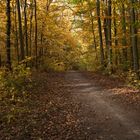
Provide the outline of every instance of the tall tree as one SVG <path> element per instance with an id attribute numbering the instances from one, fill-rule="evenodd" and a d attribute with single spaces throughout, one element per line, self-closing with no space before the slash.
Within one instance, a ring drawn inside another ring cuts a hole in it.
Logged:
<path id="1" fill-rule="evenodd" d="M 33 14 L 33 9 L 34 11 L 33 6 L 33 0 L 31 0 L 30 7 L 30 29 L 29 33 L 30 31 L 29 35 L 30 33 L 29 41 L 30 39 L 29 44 L 29 56 L 33 55 L 32 54 L 32 28 L 33 24 L 32 26 Z"/>
<path id="2" fill-rule="evenodd" d="M 112 16 L 111 18 L 112 14 L 112 0 L 108 0 L 108 13 L 107 28 L 107 33 L 108 39 L 107 43 L 108 47 L 108 67 L 111 72 L 112 57 L 112 35 L 111 28 L 112 26 L 111 25 L 112 21 L 111 23 L 112 19 L 111 21 Z"/>
<path id="3" fill-rule="evenodd" d="M 14 10 L 14 17 L 15 31 L 15 45 L 16 53 L 15 53 L 19 64 L 20 59 L 19 54 L 19 48 L 18 41 L 19 43 L 18 35 L 18 31 L 17 18 L 17 12 L 18 11 Z M 16 4 L 14 8 L 15 8 L 16 10 L 17 6 Z"/>
<path id="4" fill-rule="evenodd" d="M 113 11 L 114 21 L 113 19 L 114 31 L 114 35 L 115 41 L 114 39 L 115 49 L 115 63 L 117 66 L 118 62 L 118 57 L 117 48 L 118 44 L 117 35 L 117 27 L 116 14 L 116 8 L 114 7 Z"/>
<path id="5" fill-rule="evenodd" d="M 93 43 L 95 44 L 93 44 L 95 48 L 96 58 L 98 59 L 97 49 L 97 45 L 95 33 L 94 24 L 94 17 L 92 11 L 92 5 L 91 7 L 92 3 L 89 1 L 91 0 L 88 0 L 89 12 L 90 20 L 91 24 L 91 28 L 93 39 Z"/>
<path id="6" fill-rule="evenodd" d="M 123 33 L 122 40 L 123 52 L 123 56 L 124 60 L 123 60 L 125 64 L 127 60 L 127 50 L 126 46 L 127 48 L 126 34 L 126 20 L 125 7 L 124 2 L 122 2 L 122 7 L 121 12 L 122 10 L 121 14 L 122 12 L 122 22 L 121 20 L 122 24 L 122 31 Z"/>
<path id="7" fill-rule="evenodd" d="M 37 68 L 38 56 L 38 52 L 37 39 L 37 4 L 36 0 L 34 0 L 35 9 L 34 7 L 35 13 L 35 55 L 36 59 L 35 57 L 36 64 L 36 68 Z"/>
<path id="8" fill-rule="evenodd" d="M 130 12 L 131 22 L 131 42 L 133 54 L 133 69 L 138 75 L 139 65 L 138 53 L 137 38 L 137 30 L 135 22 L 136 24 L 136 16 L 134 4 L 136 4 L 137 1 L 135 0 L 130 0 L 131 6 Z"/>
<path id="9" fill-rule="evenodd" d="M 27 29 L 28 31 L 27 26 L 27 15 L 26 11 L 27 7 L 27 0 L 25 0 L 24 3 L 24 23 L 25 37 L 25 42 L 26 52 L 26 56 L 28 56 L 28 34 Z"/>
<path id="10" fill-rule="evenodd" d="M 20 51 L 21 56 L 20 60 L 23 60 L 25 57 L 24 49 L 23 38 L 22 26 L 21 13 L 20 7 L 21 9 L 20 5 L 20 1 L 19 0 L 15 1 L 17 2 L 17 7 L 18 15 L 18 19 L 19 31 L 19 35 L 20 45 L 20 49 L 21 53 Z"/>
<path id="11" fill-rule="evenodd" d="M 10 45 L 11 47 L 10 42 L 11 28 L 11 16 L 10 12 L 11 14 L 10 9 L 11 11 L 10 4 L 10 0 L 6 0 L 6 14 L 7 18 L 6 29 L 6 47 L 7 61 L 7 65 L 6 65 L 9 70 L 11 70 L 11 48 Z"/>
<path id="12" fill-rule="evenodd" d="M 105 0 L 103 0 L 105 9 L 104 8 L 104 12 L 102 12 L 102 16 L 104 17 L 103 24 L 104 33 L 105 41 L 106 48 L 105 53 L 105 57 L 107 60 L 108 56 L 108 32 L 107 34 L 108 30 L 108 26 L 107 28 L 108 22 L 107 23 L 108 19 L 107 17 L 108 17 L 107 3 L 107 1 Z"/>
<path id="13" fill-rule="evenodd" d="M 100 43 L 100 61 L 102 65 L 103 67 L 104 65 L 104 52 L 103 45 L 102 32 L 101 22 L 100 15 L 100 0 L 97 0 L 96 5 L 97 12 L 98 26 L 99 35 Z"/>

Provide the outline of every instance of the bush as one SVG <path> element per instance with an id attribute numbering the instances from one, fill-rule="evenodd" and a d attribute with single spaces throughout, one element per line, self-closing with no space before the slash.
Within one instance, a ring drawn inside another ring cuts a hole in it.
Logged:
<path id="1" fill-rule="evenodd" d="M 3 122 L 8 122 L 8 124 L 11 120 L 11 119 L 15 118 L 15 115 L 21 111 L 23 110 L 21 109 L 19 109 L 18 105 L 19 106 L 25 102 L 29 94 L 28 95 L 27 89 L 32 86 L 31 81 L 31 72 L 29 68 L 25 68 L 23 65 L 19 65 L 19 66 L 13 68 L 13 71 L 11 72 L 6 71 L 6 69 L 1 70 L 0 73 L 0 100 L 1 112 L 6 112 L 0 114 L 0 121 Z"/>
<path id="2" fill-rule="evenodd" d="M 129 70 L 128 74 L 127 75 L 127 80 L 128 84 L 134 87 L 139 88 L 140 88 L 140 81 L 138 77 L 137 73 L 133 72 L 135 71 Z"/>
<path id="3" fill-rule="evenodd" d="M 17 97 L 24 96 L 26 89 L 31 85 L 29 84 L 31 80 L 30 77 L 31 73 L 29 68 L 26 68 L 22 65 L 18 65 L 20 66 L 15 67 L 12 72 L 8 72 L 5 70 L 0 71 L 0 90 L 2 94 L 5 94 L 2 96 L 7 96 L 13 100 Z"/>

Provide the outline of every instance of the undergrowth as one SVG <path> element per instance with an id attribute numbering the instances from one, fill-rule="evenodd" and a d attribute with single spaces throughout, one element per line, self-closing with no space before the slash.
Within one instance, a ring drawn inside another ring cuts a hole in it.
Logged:
<path id="1" fill-rule="evenodd" d="M 1 69 L 0 72 L 0 106 L 1 110 L 0 115 L 0 122 L 3 123 L 3 122 L 10 123 L 12 119 L 14 119 L 16 115 L 23 111 L 20 107 L 27 99 L 29 95 L 28 90 L 32 86 L 31 77 L 31 73 L 30 68 L 27 68 L 22 65 L 20 65 L 13 68 L 12 72 L 10 72 L 5 69 Z"/>
<path id="2" fill-rule="evenodd" d="M 126 77 L 128 85 L 129 85 L 135 88 L 140 89 L 140 80 L 137 74 L 138 73 L 133 72 L 135 71 L 129 70 L 127 74 L 127 77 Z"/>

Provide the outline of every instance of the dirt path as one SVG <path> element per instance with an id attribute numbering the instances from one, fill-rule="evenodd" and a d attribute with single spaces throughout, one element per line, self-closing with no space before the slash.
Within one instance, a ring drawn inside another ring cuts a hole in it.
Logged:
<path id="1" fill-rule="evenodd" d="M 0 117 L 0 140 L 140 140 L 140 109 L 138 105 L 136 110 L 135 108 L 135 104 L 125 104 L 124 95 L 121 96 L 124 98 L 116 97 L 116 95 L 105 87 L 100 85 L 97 80 L 92 77 L 100 78 L 96 73 L 95 76 L 91 73 L 77 72 L 68 72 L 52 73 L 44 72 L 40 73 L 38 72 L 33 75 L 33 81 L 34 85 L 30 91 L 30 95 L 25 102 L 10 104 L 10 106 L 14 107 L 14 112 L 9 111 L 9 106 L 3 106 L 0 103 L 0 107 L 5 109 L 0 112 L 1 119 Z M 3 112 L 12 115 L 11 121 L 7 123 L 7 116 Z M 101 77 L 107 82 L 109 82 L 102 75 Z"/>
<path id="2" fill-rule="evenodd" d="M 114 94 L 110 92 L 102 89 L 101 87 L 97 87 L 93 80 L 93 82 L 92 83 L 80 73 L 76 72 L 70 72 L 66 74 L 66 78 L 69 82 L 69 84 L 65 85 L 71 87 L 71 92 L 74 99 L 81 103 L 81 108 L 79 112 L 79 124 L 83 127 L 84 125 L 85 139 L 88 140 L 94 140 L 98 139 L 107 140 L 140 140 L 140 114 L 136 112 L 131 110 L 127 110 L 121 105 L 117 104 L 117 102 L 113 101 L 109 98 L 108 97 L 113 95 Z"/>

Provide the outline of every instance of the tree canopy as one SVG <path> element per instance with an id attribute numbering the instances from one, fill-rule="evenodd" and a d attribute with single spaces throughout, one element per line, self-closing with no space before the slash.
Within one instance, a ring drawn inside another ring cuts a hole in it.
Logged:
<path id="1" fill-rule="evenodd" d="M 92 70 L 96 69 L 107 70 L 110 74 L 118 70 L 126 71 L 131 69 L 139 75 L 139 52 L 138 48 L 140 32 L 139 30 L 140 24 L 139 18 L 140 0 L 126 0 L 122 1 L 116 0 L 113 1 L 109 0 L 60 0 L 22 0 L 8 0 L 5 2 L 0 0 L 0 8 L 1 6 L 0 14 L 1 18 L 0 23 L 0 28 L 1 32 L 0 37 L 0 65 L 11 69 L 15 64 L 24 63 L 29 66 L 36 66 L 45 64 L 48 69 L 61 69 L 65 70 L 74 68 Z"/>

